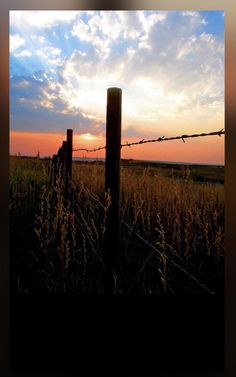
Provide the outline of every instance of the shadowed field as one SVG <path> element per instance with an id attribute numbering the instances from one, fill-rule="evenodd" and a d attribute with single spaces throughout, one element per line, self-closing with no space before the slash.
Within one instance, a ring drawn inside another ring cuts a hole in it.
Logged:
<path id="1" fill-rule="evenodd" d="M 119 261 L 115 273 L 117 293 L 140 294 L 206 294 L 223 292 L 224 242 L 224 167 L 170 164 L 127 160 L 121 160 L 121 247 Z M 12 156 L 10 160 L 10 187 L 11 281 L 12 291 L 18 293 L 103 293 L 103 278 L 104 268 L 102 251 L 106 212 L 109 205 L 109 198 L 104 193 L 104 162 L 73 162 L 73 180 L 70 184 L 69 195 L 66 201 L 61 191 L 60 176 L 54 190 L 50 186 L 50 160 Z"/>

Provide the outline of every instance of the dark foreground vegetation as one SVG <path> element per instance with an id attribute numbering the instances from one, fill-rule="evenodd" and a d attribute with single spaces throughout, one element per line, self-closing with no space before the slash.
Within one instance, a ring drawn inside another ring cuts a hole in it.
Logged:
<path id="1" fill-rule="evenodd" d="M 150 163 L 131 160 L 123 160 L 121 166 L 121 246 L 119 264 L 116 272 L 116 294 L 208 294 L 222 294 L 224 287 L 224 167 Z M 10 258 L 11 292 L 18 294 L 53 293 L 80 294 L 103 293 L 103 277 L 104 273 L 103 252 L 103 240 L 106 212 L 109 205 L 109 197 L 104 195 L 104 162 L 73 162 L 73 179 L 70 183 L 68 196 L 65 198 L 59 176 L 54 189 L 50 184 L 50 160 L 12 156 L 10 160 Z"/>

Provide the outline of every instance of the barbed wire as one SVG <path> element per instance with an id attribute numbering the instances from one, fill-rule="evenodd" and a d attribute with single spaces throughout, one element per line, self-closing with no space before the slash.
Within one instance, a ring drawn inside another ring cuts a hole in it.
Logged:
<path id="1" fill-rule="evenodd" d="M 157 252 L 163 259 L 163 256 L 173 265 L 178 269 L 184 274 L 201 288 L 211 294 L 215 294 L 215 292 L 210 289 L 204 284 L 197 279 L 196 277 L 189 273 L 186 269 L 181 266 L 168 256 L 164 254 L 153 245 L 144 238 L 137 232 L 127 223 L 123 220 L 121 220 L 121 223 L 128 229 L 132 232 L 144 243 L 151 249 L 155 252 Z M 84 189 L 90 197 L 94 200 L 104 209 L 107 208 L 101 202 L 96 194 L 90 192 L 90 190 L 86 187 L 84 187 Z M 152 254 L 148 256 L 147 261 L 148 261 L 153 254 Z M 146 264 L 147 263 L 144 263 L 142 269 L 143 270 Z"/>
<path id="2" fill-rule="evenodd" d="M 120 145 L 121 149 L 123 147 L 130 147 L 134 145 L 146 144 L 147 143 L 160 142 L 174 140 L 182 140 L 184 143 L 186 138 L 193 138 L 200 137 L 217 135 L 220 136 L 224 134 L 226 134 L 225 133 L 224 129 L 221 130 L 208 133 L 194 134 L 188 135 L 184 135 L 172 137 L 167 137 L 163 136 L 156 139 L 146 139 L 148 140 L 143 139 L 139 141 L 135 142 L 129 142 Z M 92 149 L 80 148 L 75 149 L 71 150 L 74 152 L 77 151 L 94 152 L 106 149 L 106 146 L 102 146 L 104 147 L 100 147 Z"/>

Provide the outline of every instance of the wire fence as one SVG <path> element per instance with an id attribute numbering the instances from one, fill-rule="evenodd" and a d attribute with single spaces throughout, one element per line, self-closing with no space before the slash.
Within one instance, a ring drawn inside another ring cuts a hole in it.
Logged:
<path id="1" fill-rule="evenodd" d="M 160 142 L 174 140 L 181 140 L 185 143 L 185 139 L 192 138 L 210 136 L 220 136 L 224 134 L 226 134 L 225 133 L 224 129 L 221 130 L 208 133 L 204 133 L 187 135 L 183 135 L 172 137 L 167 137 L 163 136 L 156 139 L 146 139 L 148 140 L 143 139 L 139 141 L 135 142 L 129 142 L 120 145 L 121 149 L 123 147 L 130 147 L 134 145 L 139 145 L 149 143 Z M 71 150 L 74 152 L 77 151 L 94 152 L 107 149 L 106 148 L 106 146 L 95 148 L 93 149 L 79 148 Z"/>
<path id="2" fill-rule="evenodd" d="M 169 137 L 164 136 L 153 139 L 144 139 L 134 142 L 127 142 L 122 144 L 121 137 L 121 89 L 117 88 L 109 88 L 107 94 L 107 108 L 106 131 L 106 146 L 91 149 L 83 148 L 73 148 L 73 129 L 67 130 L 67 140 L 63 142 L 62 146 L 53 157 L 55 176 L 52 180 L 55 183 L 58 172 L 56 168 L 59 161 L 59 167 L 62 172 L 65 189 L 65 197 L 68 193 L 68 178 L 72 179 L 72 153 L 80 151 L 89 152 L 94 152 L 102 150 L 106 150 L 105 168 L 105 193 L 109 193 L 111 200 L 110 205 L 106 213 L 106 223 L 104 235 L 104 245 L 103 250 L 105 266 L 104 283 L 104 291 L 109 294 L 114 292 L 115 286 L 113 276 L 113 268 L 115 264 L 116 255 L 119 255 L 119 247 L 120 235 L 119 224 L 121 224 L 132 233 L 150 249 L 152 250 L 141 268 L 141 273 L 154 253 L 157 253 L 162 259 L 164 264 L 167 261 L 202 289 L 211 294 L 215 293 L 205 285 L 171 257 L 167 255 L 167 251 L 161 251 L 151 243 L 144 238 L 131 226 L 123 220 L 120 220 L 120 167 L 121 155 L 120 157 L 121 148 L 150 143 L 177 140 L 181 140 L 185 143 L 185 139 L 210 136 L 220 136 L 226 133 L 223 128 L 222 130 L 206 133 L 184 134 L 179 136 Z M 101 206 L 105 208 L 96 195 L 88 192 L 90 197 L 98 201 Z M 168 287 L 168 282 L 163 272 L 159 269 L 161 275 L 165 282 Z"/>

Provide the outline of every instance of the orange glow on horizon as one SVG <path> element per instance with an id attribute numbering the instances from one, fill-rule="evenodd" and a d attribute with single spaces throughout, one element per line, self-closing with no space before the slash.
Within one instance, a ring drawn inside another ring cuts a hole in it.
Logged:
<path id="1" fill-rule="evenodd" d="M 36 156 L 39 151 L 41 157 L 50 156 L 57 153 L 58 150 L 66 136 L 62 134 L 56 133 L 40 133 L 17 131 L 10 131 L 10 155 L 20 154 L 30 156 Z"/>
<path id="2" fill-rule="evenodd" d="M 121 157 L 130 159 L 169 161 L 182 162 L 208 163 L 217 164 L 224 164 L 224 136 L 208 136 L 195 139 L 187 139 L 184 144 L 181 140 L 151 143 L 122 148 Z M 10 131 L 10 155 L 14 155 L 20 153 L 21 155 L 36 156 L 39 151 L 41 157 L 51 156 L 57 152 L 62 143 L 66 138 L 66 134 L 52 133 L 37 133 L 17 131 Z M 95 138 L 93 142 L 90 138 L 86 139 L 81 135 L 74 135 L 74 148 L 82 148 L 93 149 L 105 145 L 105 139 L 101 137 Z M 105 156 L 105 150 L 90 153 L 82 152 L 74 152 L 73 157 L 85 157 L 99 158 Z M 126 138 L 127 142 L 137 141 L 137 138 Z"/>
<path id="3" fill-rule="evenodd" d="M 162 142 L 151 143 L 124 148 L 122 150 L 122 158 L 128 158 L 150 160 L 152 160 L 182 162 L 208 163 L 217 164 L 225 164 L 224 151 L 224 136 L 207 136 L 205 137 L 200 137 L 196 139 L 189 139 L 185 140 L 185 144 L 182 140 L 177 140 Z"/>

